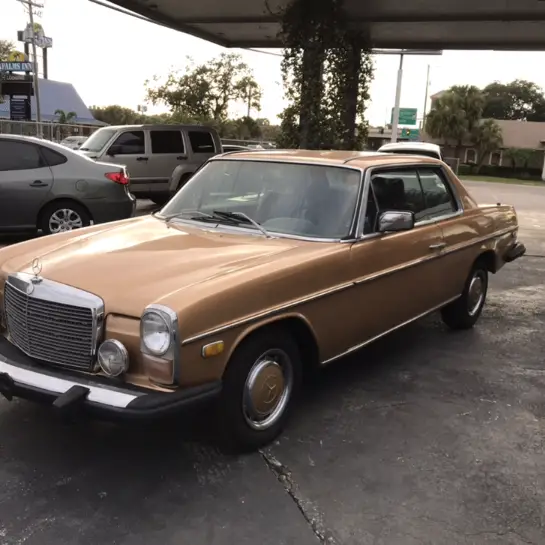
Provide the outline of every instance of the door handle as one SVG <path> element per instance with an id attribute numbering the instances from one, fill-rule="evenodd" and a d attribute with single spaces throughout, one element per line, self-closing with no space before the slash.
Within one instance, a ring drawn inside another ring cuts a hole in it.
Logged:
<path id="1" fill-rule="evenodd" d="M 148 161 L 148 158 L 146 157 L 137 157 L 136 160 L 139 161 Z"/>
<path id="2" fill-rule="evenodd" d="M 187 160 L 187 156 L 179 156 L 178 155 L 177 160 Z"/>
<path id="3" fill-rule="evenodd" d="M 46 187 L 49 185 L 39 180 L 37 180 L 29 184 L 30 187 Z"/>
<path id="4" fill-rule="evenodd" d="M 448 245 L 444 242 L 440 242 L 442 243 L 433 244 L 429 246 L 429 249 L 432 250 L 440 250 L 446 247 Z"/>

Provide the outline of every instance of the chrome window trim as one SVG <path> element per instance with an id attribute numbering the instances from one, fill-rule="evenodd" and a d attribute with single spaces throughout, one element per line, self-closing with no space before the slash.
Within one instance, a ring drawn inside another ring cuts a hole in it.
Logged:
<path id="1" fill-rule="evenodd" d="M 444 255 L 478 245 L 517 230 L 516 228 L 510 227 L 490 235 L 486 235 L 470 241 L 462 243 L 452 248 L 444 250 L 440 253 L 431 254 L 409 263 L 376 274 L 363 277 L 308 295 L 267 310 L 251 315 L 188 337 L 182 340 L 181 347 L 214 335 L 266 318 L 280 314 L 285 311 L 306 303 L 314 301 L 377 279 L 383 276 L 387 276 L 404 269 L 416 266 L 424 262 L 444 257 Z M 382 234 L 373 234 L 369 236 L 379 236 Z"/>
<path id="2" fill-rule="evenodd" d="M 140 319 L 140 349 L 143 354 L 159 359 L 172 360 L 173 369 L 172 376 L 172 384 L 164 386 L 180 385 L 181 346 L 179 326 L 179 322 L 177 314 L 174 310 L 167 306 L 159 304 L 150 304 L 144 310 Z M 157 313 L 168 319 L 171 331 L 169 348 L 164 355 L 158 356 L 150 352 L 146 347 L 143 341 L 142 330 L 143 318 L 149 313 Z"/>
<path id="3" fill-rule="evenodd" d="M 103 299 L 96 295 L 78 288 L 40 277 L 40 281 L 36 283 L 36 277 L 32 274 L 21 272 L 16 272 L 8 275 L 6 282 L 13 288 L 26 296 L 61 304 L 91 309 L 93 321 L 92 340 L 92 345 L 90 356 L 94 359 L 98 350 L 98 346 L 102 339 L 104 331 L 104 319 L 105 305 Z M 8 323 L 6 318 L 6 327 L 9 333 Z M 30 293 L 26 290 L 32 287 L 32 292 Z M 18 348 L 24 352 L 19 345 Z"/>
<path id="4" fill-rule="evenodd" d="M 418 168 L 439 169 L 443 176 L 443 179 L 448 187 L 452 196 L 453 196 L 458 209 L 454 212 L 428 219 L 415 222 L 414 230 L 419 227 L 433 224 L 460 216 L 464 213 L 463 204 L 456 190 L 442 165 L 416 162 L 407 163 L 392 165 L 368 167 L 365 171 L 364 182 L 364 191 L 360 216 L 358 219 L 355 241 L 360 241 L 383 236 L 387 236 L 387 234 L 381 233 L 376 233 L 364 234 L 363 231 L 365 217 L 367 210 L 367 202 L 369 191 L 371 184 L 371 178 L 376 171 L 384 171 L 410 169 L 415 169 L 417 176 L 419 176 L 418 172 Z"/>

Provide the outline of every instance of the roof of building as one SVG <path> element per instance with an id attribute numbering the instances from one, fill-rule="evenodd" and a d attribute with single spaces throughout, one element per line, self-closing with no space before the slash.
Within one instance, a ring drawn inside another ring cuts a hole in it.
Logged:
<path id="1" fill-rule="evenodd" d="M 510 120 L 495 120 L 502 130 L 503 142 L 503 148 L 536 149 L 543 149 L 545 142 L 545 122 L 537 122 Z"/>
<path id="2" fill-rule="evenodd" d="M 107 124 L 95 119 L 81 98 L 72 84 L 58 81 L 39 79 L 41 115 L 42 120 L 50 122 L 59 120 L 55 111 L 60 109 L 67 113 L 74 112 L 78 115 L 71 123 L 77 124 L 96 125 L 102 126 Z M 4 97 L 4 102 L 0 104 L 0 119 L 9 119 L 10 106 L 8 97 Z M 35 97 L 32 97 L 31 102 L 32 120 L 36 120 L 36 108 Z"/>
<path id="3" fill-rule="evenodd" d="M 545 145 L 545 122 L 536 122 L 513 120 L 493 120 L 501 127 L 503 142 L 502 148 L 505 149 L 509 148 L 524 149 L 543 150 Z M 438 144 L 444 145 L 441 139 L 434 139 L 424 134 L 422 135 L 425 139 Z M 472 147 L 473 143 L 469 141 L 463 143 L 465 147 Z"/>
<path id="4" fill-rule="evenodd" d="M 545 45 L 545 3 L 537 0 L 502 1 L 494 0 L 481 0 L 477 2 L 446 0 L 423 0 L 401 2 L 397 0 L 345 0 L 344 7 L 351 29 L 360 33 L 363 47 L 473 50 L 471 49 L 542 50 Z M 191 0 L 110 0 L 115 4 L 174 29 L 214 42 L 225 47 L 283 47 L 279 38 L 281 14 L 291 0 L 232 0 L 228 1 L 206 0 L 196 2 Z"/>

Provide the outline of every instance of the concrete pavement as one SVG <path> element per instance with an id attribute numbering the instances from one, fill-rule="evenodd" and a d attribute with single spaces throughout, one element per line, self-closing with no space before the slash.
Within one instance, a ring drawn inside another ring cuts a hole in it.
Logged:
<path id="1" fill-rule="evenodd" d="M 545 311 L 545 260 L 539 257 L 524 257 L 492 278 L 488 304 L 478 325 L 472 332 L 447 332 L 436 315 L 424 319 L 325 370 L 308 389 L 290 425 L 279 441 L 263 452 L 243 457 L 224 456 L 213 445 L 213 431 L 206 414 L 192 421 L 170 420 L 156 426 L 115 426 L 98 422 L 60 423 L 48 409 L 22 401 L 0 401 L 0 545 L 177 545 L 190 542 L 201 545 L 315 545 L 518 545 L 543 542 L 545 515 L 545 404 L 542 397 L 545 389 Z M 542 195 L 502 184 L 467 184 L 479 200 L 506 201 L 520 199 L 521 239 L 531 232 L 537 252 L 545 239 L 527 218 L 541 216 Z"/>

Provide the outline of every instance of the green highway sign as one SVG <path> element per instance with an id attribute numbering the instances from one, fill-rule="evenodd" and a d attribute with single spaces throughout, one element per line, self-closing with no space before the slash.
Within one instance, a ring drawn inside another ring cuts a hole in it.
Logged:
<path id="1" fill-rule="evenodd" d="M 407 139 L 410 141 L 418 141 L 420 136 L 420 132 L 419 129 L 413 129 L 403 128 L 402 130 L 401 128 L 400 139 L 406 140 Z"/>
<path id="2" fill-rule="evenodd" d="M 417 108 L 399 108 L 399 118 L 398 125 L 408 125 L 413 126 L 417 124 Z M 392 108 L 392 114 L 391 118 L 392 118 L 391 122 L 393 125 L 394 108 Z"/>

